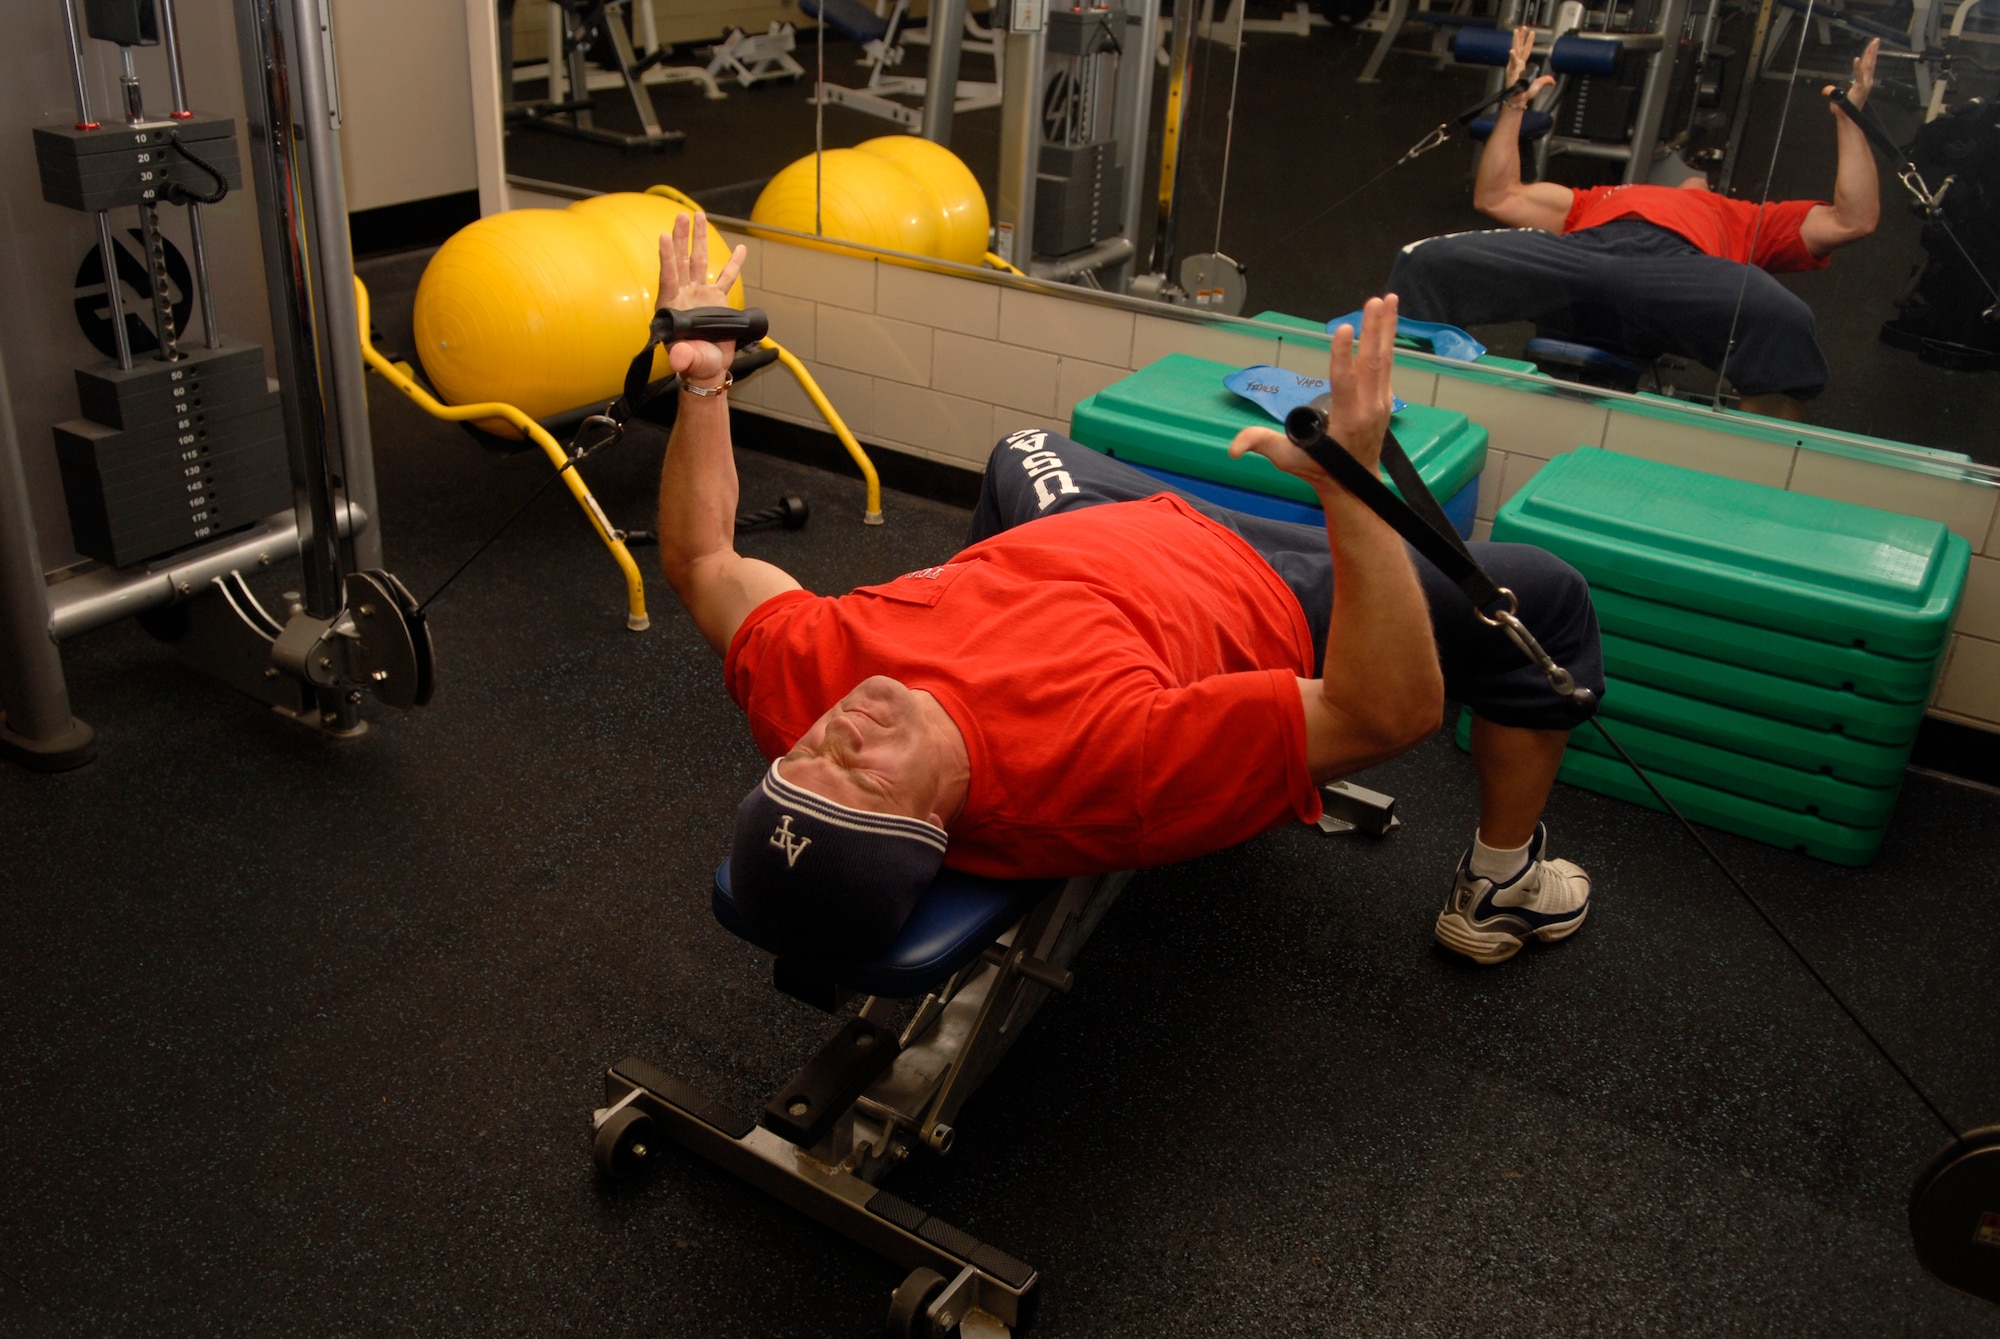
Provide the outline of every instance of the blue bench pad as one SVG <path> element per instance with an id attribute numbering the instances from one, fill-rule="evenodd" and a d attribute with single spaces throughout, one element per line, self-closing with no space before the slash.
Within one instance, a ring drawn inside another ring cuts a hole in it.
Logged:
<path id="1" fill-rule="evenodd" d="M 1039 902 L 1063 888 L 1063 879 L 1009 880 L 982 878 L 945 868 L 919 902 L 895 942 L 873 959 L 825 964 L 834 980 L 849 988 L 890 998 L 907 998 L 922 994 L 972 960 Z M 717 869 L 712 896 L 712 913 L 725 928 L 747 941 L 775 952 L 749 931 L 736 906 L 730 886 L 729 862 L 725 859 Z"/>
<path id="2" fill-rule="evenodd" d="M 822 19 L 843 36 L 863 44 L 884 38 L 888 31 L 888 22 L 860 0 L 799 0 L 800 11 L 809 18 Z"/>

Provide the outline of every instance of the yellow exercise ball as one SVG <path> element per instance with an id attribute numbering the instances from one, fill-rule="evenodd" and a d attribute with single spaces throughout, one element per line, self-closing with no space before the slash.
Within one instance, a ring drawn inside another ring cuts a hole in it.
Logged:
<path id="1" fill-rule="evenodd" d="M 695 211 L 672 199 L 649 193 L 617 192 L 584 199 L 569 206 L 569 210 L 620 229 L 638 264 L 645 272 L 650 307 L 657 304 L 658 238 L 673 231 L 677 218 Z M 712 281 L 717 278 L 731 255 L 732 246 L 711 221 L 707 226 L 707 278 Z M 733 283 L 727 295 L 727 304 L 740 310 L 745 302 L 740 278 Z"/>
<path id="2" fill-rule="evenodd" d="M 657 239 L 685 209 L 661 197 L 628 194 L 593 198 L 563 210 L 519 209 L 483 218 L 460 230 L 433 255 L 418 286 L 413 315 L 418 354 L 430 382 L 446 402 L 459 405 L 493 401 L 511 403 L 536 420 L 617 396 L 631 358 L 644 346 L 656 298 L 658 271 Z M 727 262 L 729 249 L 710 225 L 710 278 Z M 479 426 L 511 437 L 519 434 L 497 418 Z M 666 375 L 665 349 L 656 352 L 653 377 Z M 742 306 L 740 281 L 730 292 L 731 305 Z"/>
<path id="3" fill-rule="evenodd" d="M 937 256 L 943 217 L 930 191 L 904 166 L 887 158 L 853 149 L 826 150 L 816 168 L 815 156 L 809 154 L 778 172 L 760 194 L 751 212 L 752 222 L 879 248 L 927 256 Z M 814 241 L 802 244 L 856 255 L 853 249 Z"/>
<path id="4" fill-rule="evenodd" d="M 950 150 L 927 139 L 910 135 L 892 135 L 875 138 L 856 146 L 857 150 L 894 161 L 912 174 L 934 196 L 941 219 L 936 257 L 964 264 L 980 265 L 989 249 L 990 217 L 984 193 L 970 169 Z"/>

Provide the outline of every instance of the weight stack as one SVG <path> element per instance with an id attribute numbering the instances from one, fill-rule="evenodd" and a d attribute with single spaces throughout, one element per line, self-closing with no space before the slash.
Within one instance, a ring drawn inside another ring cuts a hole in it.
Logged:
<path id="1" fill-rule="evenodd" d="M 1037 175 L 1035 205 L 1035 250 L 1044 255 L 1061 256 L 1079 251 L 1117 233 L 1122 226 L 1122 178 L 1116 163 L 1116 141 L 1105 140 L 1074 146 L 1042 144 Z"/>
<path id="2" fill-rule="evenodd" d="M 1733 480 L 1594 448 L 1580 448 L 1545 465 L 1495 516 L 1493 540 L 1533 543 L 1566 560 L 1589 580 L 1601 627 L 1607 684 L 1601 712 L 1616 736 L 1689 819 L 1843 865 L 1866 865 L 1880 847 L 1966 581 L 1971 546 L 1941 523 Z M 1584 788 L 1659 807 L 1630 768 L 1587 725 L 1574 731 L 1559 777 Z M 1459 741 L 1469 742 L 1469 720 L 1460 720 Z"/>
<path id="3" fill-rule="evenodd" d="M 261 347 L 225 339 L 219 349 L 195 348 L 174 362 L 140 359 L 130 371 L 109 363 L 75 372 L 83 418 L 55 425 L 55 444 L 77 551 L 115 568 L 142 563 L 254 523 L 293 504 L 289 464 L 278 388 L 265 377 Z"/>

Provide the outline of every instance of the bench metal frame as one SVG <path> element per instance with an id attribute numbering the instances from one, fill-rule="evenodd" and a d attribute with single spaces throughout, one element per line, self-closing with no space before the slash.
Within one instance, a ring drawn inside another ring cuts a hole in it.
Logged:
<path id="1" fill-rule="evenodd" d="M 1129 872 L 1071 879 L 1035 905 L 1017 924 L 914 1003 L 869 995 L 853 1019 L 795 1077 L 756 1121 L 731 1111 L 639 1059 L 622 1060 L 605 1074 L 605 1105 L 594 1114 L 593 1129 L 600 1132 L 622 1108 L 636 1107 L 673 1140 L 905 1269 L 935 1269 L 947 1282 L 922 1312 L 932 1333 L 1005 1335 L 1031 1318 L 1039 1272 L 884 1190 L 877 1183 L 920 1148 L 943 1154 L 955 1144 L 958 1113 L 980 1084 L 995 1070 L 1051 991 L 1066 991 L 1073 980 L 1069 965 L 1129 880 Z M 787 1127 L 786 1098 L 835 1065 L 857 1031 L 896 1037 L 894 1060 L 804 1147 L 777 1131 Z M 837 990 L 809 1001 L 830 1010 L 844 1002 Z M 809 998 L 784 971 L 779 974 L 790 993 Z"/>

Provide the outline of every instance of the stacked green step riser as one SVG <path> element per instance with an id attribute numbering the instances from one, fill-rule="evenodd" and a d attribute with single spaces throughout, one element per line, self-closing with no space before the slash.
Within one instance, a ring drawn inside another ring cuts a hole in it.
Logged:
<path id="1" fill-rule="evenodd" d="M 1627 736 L 1634 732 L 1611 722 L 1611 732 L 1633 753 L 1655 784 L 1687 819 L 1835 863 L 1854 866 L 1868 865 L 1879 849 L 1885 829 L 1849 827 L 1822 817 L 1787 809 L 1674 775 L 1650 765 Z M 1624 760 L 1597 752 L 1585 745 L 1603 746 L 1594 728 L 1587 725 L 1574 732 L 1557 779 L 1569 784 L 1658 810 L 1663 808 Z M 1459 747 L 1470 749 L 1470 714 L 1463 713 L 1457 731 Z"/>
<path id="2" fill-rule="evenodd" d="M 1932 662 L 1944 644 L 1965 576 L 1970 546 L 1938 523 L 1773 489 L 1591 448 L 1581 448 L 1551 462 L 1495 517 L 1494 538 L 1551 547 L 1601 588 L 1791 633 L 1835 647 L 1849 647 L 1903 660 Z"/>
<path id="3" fill-rule="evenodd" d="M 1701 821 L 1841 863 L 1865 863 L 1879 847 L 1963 587 L 1970 546 L 1937 523 L 1779 491 L 1586 448 L 1553 461 L 1495 517 L 1494 539 L 1537 543 L 1571 562 L 1591 581 L 1603 632 L 1608 685 L 1602 712 L 1612 731 L 1676 804 Z M 1657 807 L 1644 785 L 1593 729 L 1574 732 L 1561 775 L 1573 783 Z"/>
<path id="4" fill-rule="evenodd" d="M 1080 443 L 1129 462 L 1316 507 L 1319 500 L 1309 486 L 1254 453 L 1231 461 L 1226 449 L 1238 432 L 1247 427 L 1275 428 L 1275 421 L 1266 412 L 1228 390 L 1222 380 L 1238 370 L 1228 364 L 1172 353 L 1076 404 L 1069 435 Z M 1483 470 L 1487 454 L 1487 432 L 1458 412 L 1413 404 L 1394 416 L 1393 429 L 1423 479 L 1440 502 L 1451 499 Z"/>
<path id="5" fill-rule="evenodd" d="M 1665 644 L 1700 657 L 1894 705 L 1920 709 L 1928 700 L 1936 673 L 1936 657 L 1912 659 L 1892 657 L 1718 617 L 1678 605 L 1634 597 L 1592 579 L 1592 592 L 1602 628 L 1655 645 Z M 1494 538 L 1504 538 L 1497 518 Z"/>
<path id="6" fill-rule="evenodd" d="M 1701 700 L 1624 678 L 1611 666 L 1602 709 L 1608 718 L 1654 732 L 1663 732 L 1737 755 L 1861 787 L 1894 787 L 1899 784 L 1910 746 L 1882 745 L 1828 730 L 1816 730 L 1728 705 Z M 1752 795 L 1764 784 L 1744 777 Z"/>
<path id="7" fill-rule="evenodd" d="M 1729 705 L 1748 713 L 1907 752 L 1923 719 L 1928 692 L 1908 703 L 1883 702 L 1834 687 L 1812 684 L 1695 655 L 1681 649 L 1656 644 L 1657 628 L 1644 628 L 1645 638 L 1604 629 L 1601 640 L 1608 673 L 1620 682 L 1650 686 L 1700 700 Z"/>

